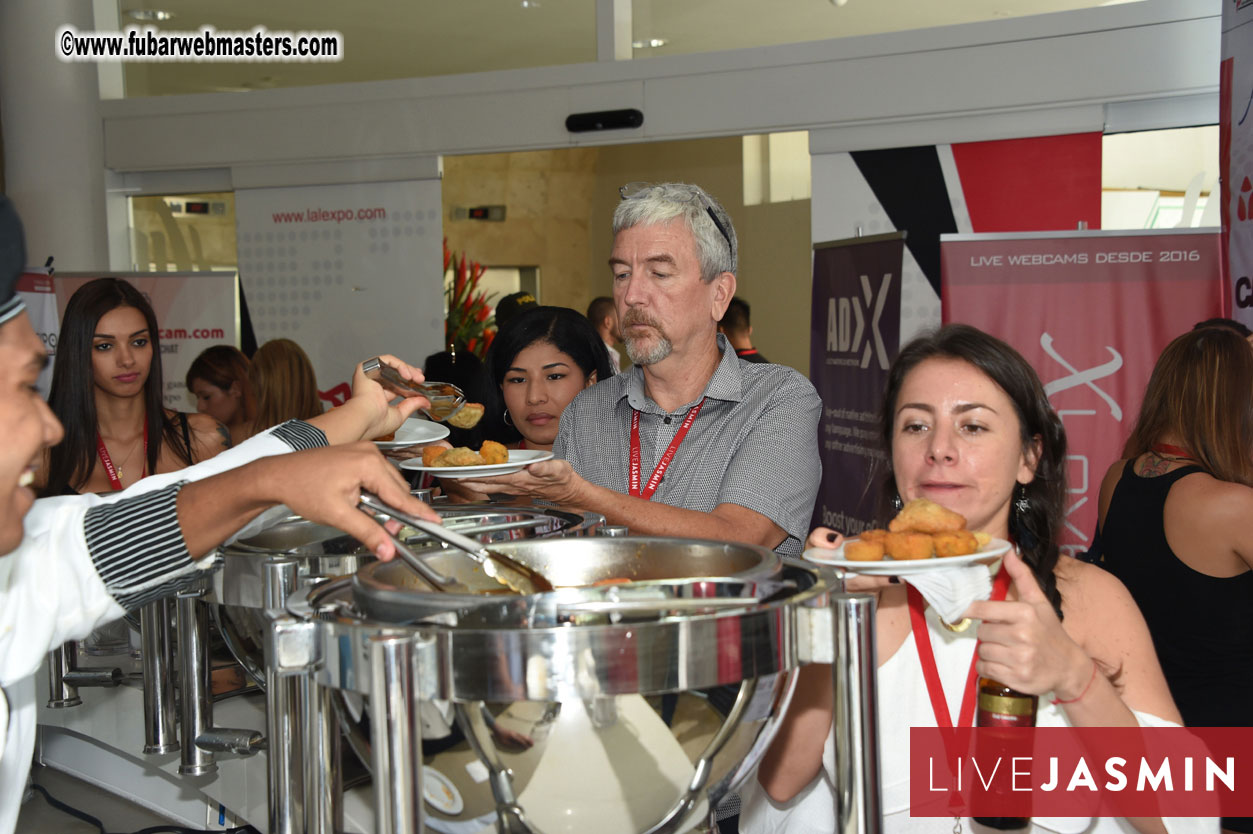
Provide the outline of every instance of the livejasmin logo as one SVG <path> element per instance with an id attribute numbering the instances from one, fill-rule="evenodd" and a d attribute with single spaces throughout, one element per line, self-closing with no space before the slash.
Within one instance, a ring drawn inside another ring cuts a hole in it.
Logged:
<path id="1" fill-rule="evenodd" d="M 859 366 L 863 369 L 868 367 L 873 357 L 877 357 L 879 366 L 883 371 L 889 368 L 889 357 L 880 329 L 880 322 L 893 276 L 891 273 L 884 273 L 875 294 L 869 276 L 861 275 L 862 296 L 831 297 L 828 301 L 828 312 L 826 350 L 831 353 L 861 353 Z M 835 364 L 857 364 L 857 362 L 840 360 Z M 867 334 L 867 319 L 870 325 Z"/>
<path id="2" fill-rule="evenodd" d="M 910 815 L 920 817 L 1161 817 L 1249 816 L 1253 811 L 1253 728 L 1118 727 L 1085 728 L 1045 727 L 936 729 L 910 728 Z"/>

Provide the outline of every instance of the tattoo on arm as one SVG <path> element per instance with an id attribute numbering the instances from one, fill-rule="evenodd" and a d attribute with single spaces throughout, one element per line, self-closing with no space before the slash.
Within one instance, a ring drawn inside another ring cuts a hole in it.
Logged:
<path id="1" fill-rule="evenodd" d="M 218 422 L 217 429 L 217 433 L 221 436 L 223 448 L 230 449 L 233 445 L 229 430 L 222 424 Z"/>

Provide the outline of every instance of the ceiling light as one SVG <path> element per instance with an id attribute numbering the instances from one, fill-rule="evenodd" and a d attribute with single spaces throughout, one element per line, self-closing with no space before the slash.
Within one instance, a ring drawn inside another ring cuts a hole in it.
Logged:
<path id="1" fill-rule="evenodd" d="M 843 7 L 849 0 L 831 0 L 832 4 L 838 7 Z"/>
<path id="2" fill-rule="evenodd" d="M 667 44 L 669 40 L 662 38 L 651 38 L 651 39 L 636 41 L 632 42 L 632 47 L 635 49 L 659 48 Z"/>
<path id="3" fill-rule="evenodd" d="M 528 9 L 539 8 L 542 4 L 537 0 L 521 0 L 520 4 L 523 9 Z"/>
<path id="4" fill-rule="evenodd" d="M 156 9 L 136 9 L 125 12 L 126 16 L 134 20 L 144 22 L 158 22 L 170 20 L 174 17 L 173 13 L 168 11 Z"/>

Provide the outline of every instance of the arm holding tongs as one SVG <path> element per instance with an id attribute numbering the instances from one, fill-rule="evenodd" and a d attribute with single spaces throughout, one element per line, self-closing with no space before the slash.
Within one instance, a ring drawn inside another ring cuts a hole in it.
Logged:
<path id="1" fill-rule="evenodd" d="M 389 506 L 370 493 L 361 492 L 359 508 L 376 520 L 387 532 L 396 548 L 397 556 L 421 576 L 436 587 L 453 585 L 455 580 L 438 572 L 396 535 L 387 530 L 386 521 L 392 519 L 415 527 L 428 525 L 432 523 L 418 519 Z"/>

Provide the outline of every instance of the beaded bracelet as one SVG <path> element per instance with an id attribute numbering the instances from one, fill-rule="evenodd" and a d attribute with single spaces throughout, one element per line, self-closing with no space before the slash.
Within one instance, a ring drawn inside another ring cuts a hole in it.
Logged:
<path id="1" fill-rule="evenodd" d="M 1097 672 L 1097 662 L 1092 658 L 1092 674 L 1087 684 L 1079 695 L 1071 699 L 1061 699 L 1055 698 L 1050 701 L 1051 705 L 1063 705 L 1075 703 L 1083 699 L 1091 687 L 1096 678 Z"/>

